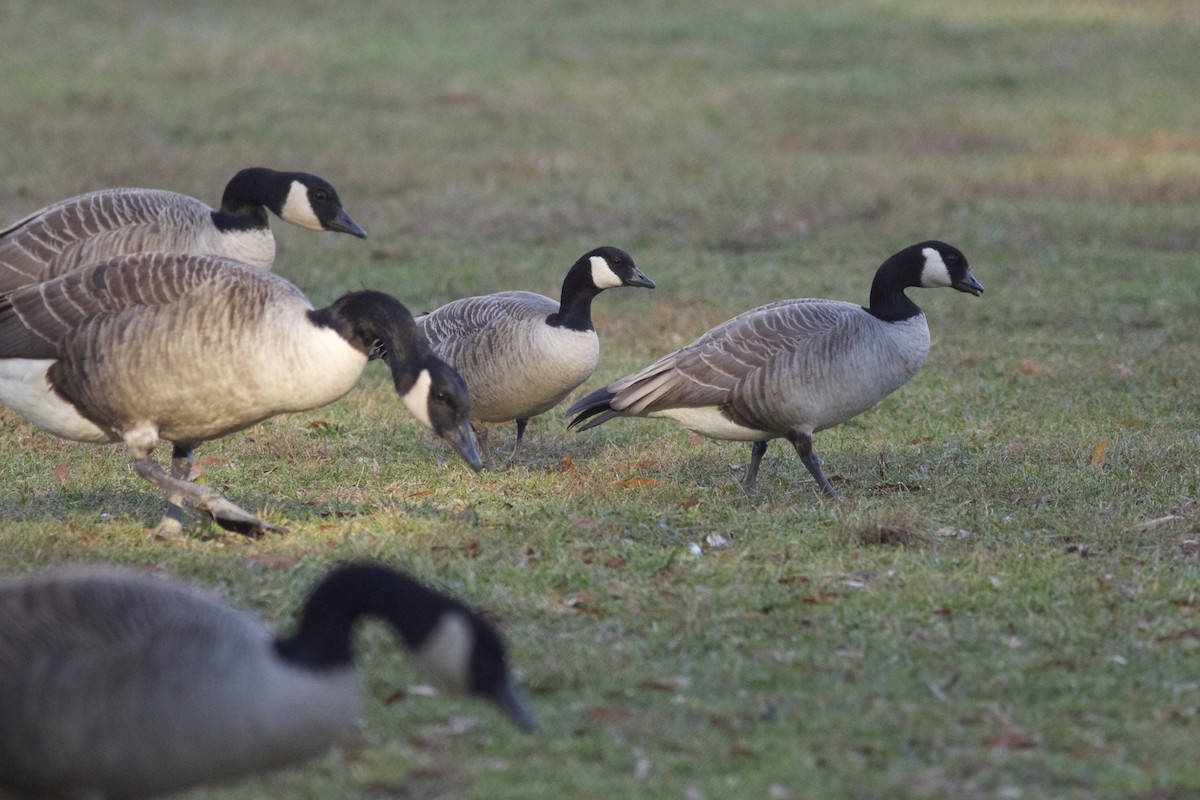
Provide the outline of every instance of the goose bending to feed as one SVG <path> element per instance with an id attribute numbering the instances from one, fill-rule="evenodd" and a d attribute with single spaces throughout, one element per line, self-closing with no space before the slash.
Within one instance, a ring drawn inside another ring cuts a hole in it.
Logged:
<path id="1" fill-rule="evenodd" d="M 296 764 L 320 754 L 355 727 L 360 715 L 360 682 L 351 655 L 356 621 L 373 616 L 392 626 L 410 655 L 448 689 L 491 701 L 526 732 L 537 727 L 508 669 L 502 636 L 487 621 L 459 601 L 427 588 L 402 572 L 374 563 L 355 563 L 332 569 L 308 596 L 293 634 L 276 638 L 255 618 L 226 604 L 215 595 L 174 580 L 117 567 L 59 568 L 0 582 L 0 788 L 24 800 L 127 800 L 160 796 L 200 784 L 223 781 Z"/>
<path id="2" fill-rule="evenodd" d="M 759 465 L 770 439 L 786 437 L 824 493 L 835 498 L 837 493 L 822 471 L 811 441 L 813 433 L 840 424 L 874 406 L 913 377 L 928 355 L 930 340 L 925 315 L 904 293 L 910 287 L 949 287 L 977 296 L 984 292 L 960 250 L 940 241 L 927 241 L 907 247 L 884 261 L 874 276 L 868 307 L 827 299 L 799 299 L 774 302 L 743 313 L 710 330 L 694 342 L 643 369 L 591 393 L 571 406 L 567 416 L 576 415 L 569 426 L 584 431 L 617 416 L 668 417 L 709 438 L 753 442 L 743 485 L 747 493 L 755 490 Z"/>
<path id="3" fill-rule="evenodd" d="M 65 199 L 40 210 L 0 230 L 0 293 L 48 280 L 71 270 L 125 254 L 150 251 L 224 255 L 264 269 L 272 267 L 276 245 L 268 223 L 268 209 L 285 221 L 315 231 L 339 231 L 365 239 L 366 233 L 345 211 L 334 187 L 315 175 L 256 167 L 240 170 L 226 185 L 220 208 L 215 210 L 196 198 L 169 191 L 134 188 L 108 189 Z"/>
<path id="4" fill-rule="evenodd" d="M 591 301 L 601 290 L 623 286 L 654 288 L 655 284 L 639 270 L 628 253 L 615 247 L 601 247 L 584 254 L 569 270 L 562 285 L 560 302 L 528 291 L 508 291 L 456 300 L 416 319 L 435 353 L 457 369 L 467 381 L 471 398 L 472 422 L 489 470 L 493 465 L 487 442 L 487 424 L 516 421 L 516 445 L 509 462 L 517 455 L 529 419 L 554 407 L 593 373 L 599 361 L 599 340 L 591 319 Z"/>
<path id="5" fill-rule="evenodd" d="M 0 401 L 45 431 L 64 438 L 99 443 L 123 441 L 133 454 L 137 473 L 170 495 L 171 503 L 158 531 L 172 535 L 180 530 L 183 500 L 230 530 L 254 535 L 272 527 L 207 487 L 188 482 L 192 450 L 199 443 L 227 435 L 278 414 L 316 408 L 335 401 L 353 388 L 378 343 L 390 368 L 395 389 L 417 420 L 448 441 L 475 470 L 482 467 L 470 429 L 468 391 L 460 375 L 431 353 L 407 309 L 394 297 L 374 291 L 352 292 L 316 310 L 297 288 L 277 275 L 222 257 L 147 253 L 119 257 L 0 297 Z M 151 455 L 160 440 L 173 442 L 172 475 L 167 475 Z"/>

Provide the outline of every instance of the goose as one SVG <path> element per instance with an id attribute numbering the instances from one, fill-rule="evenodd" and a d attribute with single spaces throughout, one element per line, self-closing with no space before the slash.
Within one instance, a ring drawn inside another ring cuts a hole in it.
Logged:
<path id="1" fill-rule="evenodd" d="M 457 600 L 422 585 L 407 574 L 381 564 L 360 562 L 334 567 L 320 580 L 303 605 L 294 634 L 276 637 L 256 618 L 227 604 L 211 592 L 176 580 L 118 566 L 61 567 L 0 581 L 0 788 L 23 800 L 129 800 L 156 797 L 205 783 L 222 782 L 303 762 L 324 752 L 358 724 L 361 683 L 353 665 L 353 630 L 360 619 L 374 617 L 390 625 L 413 658 L 449 690 L 489 700 L 525 732 L 537 727 L 510 673 L 501 636 L 489 622 Z"/>
<path id="2" fill-rule="evenodd" d="M 66 272 L 121 255 L 149 251 L 224 255 L 264 269 L 272 267 L 276 246 L 268 223 L 267 208 L 287 222 L 315 231 L 339 231 L 365 239 L 366 233 L 345 211 L 334 187 L 315 175 L 257 167 L 240 170 L 226 185 L 219 211 L 195 198 L 170 191 L 134 188 L 109 189 L 64 199 L 0 229 L 0 293 L 48 280 Z"/>
<path id="3" fill-rule="evenodd" d="M 654 288 L 655 284 L 638 269 L 628 252 L 607 246 L 588 251 L 571 266 L 563 282 L 560 301 L 527 291 L 509 291 L 459 299 L 416 318 L 433 351 L 461 373 L 469 386 L 473 426 L 489 470 L 493 465 L 487 442 L 487 423 L 516 422 L 516 445 L 509 462 L 517 456 L 528 420 L 554 407 L 593 373 L 599 361 L 599 340 L 591 319 L 591 301 L 601 290 L 622 286 Z"/>
<path id="4" fill-rule="evenodd" d="M 984 291 L 959 249 L 940 241 L 926 241 L 905 248 L 885 260 L 874 275 L 868 307 L 827 299 L 798 299 L 778 301 L 747 311 L 713 328 L 691 344 L 638 371 L 585 396 L 569 408 L 570 429 L 588 430 L 616 416 L 667 417 L 708 438 L 752 442 L 751 457 L 742 485 L 748 494 L 756 490 L 758 468 L 770 439 L 786 437 L 825 494 L 836 499 L 837 492 L 822 471 L 812 443 L 812 434 L 839 424 L 871 408 L 914 376 L 928 355 L 930 340 L 925 314 L 904 294 L 908 287 L 950 287 L 979 297 Z"/>
<path id="5" fill-rule="evenodd" d="M 219 256 L 145 253 L 118 257 L 0 297 L 0 401 L 41 429 L 62 438 L 95 443 L 124 442 L 133 455 L 136 472 L 171 497 L 158 533 L 172 536 L 180 531 L 182 500 L 228 529 L 251 535 L 278 529 L 241 509 L 210 488 L 187 481 L 195 445 L 244 429 L 274 415 L 322 407 L 346 394 L 355 386 L 374 347 L 379 342 L 396 390 L 418 421 L 449 442 L 475 470 L 482 467 L 469 427 L 469 393 L 460 375 L 430 352 L 407 309 L 393 297 L 373 290 L 347 293 L 325 308 L 315 309 L 295 285 L 274 274 Z M 171 475 L 167 475 L 150 454 L 161 439 L 173 443 Z"/>

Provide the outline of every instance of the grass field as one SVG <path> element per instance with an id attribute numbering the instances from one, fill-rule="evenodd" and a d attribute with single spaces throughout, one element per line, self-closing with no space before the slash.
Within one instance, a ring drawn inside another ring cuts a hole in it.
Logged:
<path id="1" fill-rule="evenodd" d="M 764 799 L 1025 798 L 1180 800 L 1200 796 L 1200 112 L 1200 18 L 1188 0 L 800 3 L 534 1 L 122 3 L 7 3 L 1 8 L 0 219 L 82 191 L 120 185 L 165 187 L 217 202 L 227 177 L 251 163 L 313 171 L 331 180 L 371 239 L 313 235 L 277 222 L 278 270 L 323 304 L 349 288 L 383 288 L 419 311 L 466 294 L 520 287 L 554 294 L 568 265 L 594 245 L 626 247 L 659 289 L 605 293 L 594 310 L 605 352 L 589 390 L 677 347 L 737 312 L 777 298 L 811 296 L 865 302 L 874 267 L 905 244 L 938 237 L 962 248 L 987 294 L 913 291 L 929 318 L 934 348 L 921 374 L 875 409 L 815 439 L 844 502 L 826 502 L 794 455 L 773 444 L 753 499 L 738 488 L 748 446 L 700 440 L 668 422 L 620 420 L 577 436 L 555 412 L 534 420 L 519 468 L 476 476 L 409 419 L 379 366 L 344 401 L 312 413 L 279 418 L 199 450 L 205 481 L 291 531 L 250 542 L 190 519 L 183 542 L 150 538 L 162 501 L 131 469 L 125 451 L 56 441 L 0 409 L 0 570 L 17 573 L 60 562 L 109 561 L 150 566 L 211 585 L 283 627 L 315 578 L 333 561 L 370 556 L 403 566 L 497 616 L 545 731 L 525 738 L 487 707 L 400 691 L 423 680 L 375 626 L 362 632 L 366 719 L 352 742 L 305 768 L 188 795 L 198 798 L 760 798 Z"/>

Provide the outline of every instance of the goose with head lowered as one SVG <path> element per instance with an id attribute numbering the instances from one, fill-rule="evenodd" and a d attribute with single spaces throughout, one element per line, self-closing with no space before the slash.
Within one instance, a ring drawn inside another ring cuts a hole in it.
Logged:
<path id="1" fill-rule="evenodd" d="M 467 381 L 471 397 L 472 421 L 488 468 L 492 467 L 486 424 L 516 421 L 516 446 L 508 461 L 517 456 L 528 420 L 554 407 L 593 373 L 599 361 L 599 340 L 591 319 L 591 301 L 604 289 L 626 286 L 652 288 L 656 285 L 638 269 L 630 255 L 619 248 L 604 246 L 585 253 L 569 270 L 563 282 L 559 301 L 528 291 L 508 291 L 456 300 L 416 319 L 435 353 L 457 369 Z"/>
<path id="2" fill-rule="evenodd" d="M 569 408 L 570 427 L 585 431 L 617 416 L 668 417 L 709 438 L 753 442 L 743 484 L 746 492 L 755 492 L 759 465 L 770 439 L 786 437 L 824 493 L 834 498 L 838 494 L 821 469 L 817 454 L 813 450 L 812 435 L 865 412 L 912 378 L 926 359 L 931 344 L 925 314 L 904 294 L 907 288 L 949 287 L 977 296 L 984 290 L 972 274 L 966 258 L 957 248 L 939 241 L 926 241 L 906 248 L 886 259 L 875 274 L 868 307 L 827 299 L 782 300 L 747 311 L 710 330 L 694 342 L 643 369 L 587 395 Z"/>
<path id="3" fill-rule="evenodd" d="M 187 482 L 194 447 L 279 414 L 317 408 L 339 399 L 355 386 L 373 349 L 381 348 L 396 390 L 417 420 L 448 441 L 475 470 L 481 467 L 469 424 L 469 396 L 461 375 L 431 353 L 407 309 L 392 296 L 372 291 L 352 292 L 317 310 L 295 286 L 278 276 L 224 257 L 149 253 L 119 257 L 0 297 L 0 401 L 48 433 L 83 442 L 124 442 L 133 454 L 137 473 L 170 495 L 171 501 L 158 532 L 172 535 L 180 530 L 181 501 L 214 518 L 224 528 L 253 535 L 273 527 L 220 496 L 211 488 Z M 160 440 L 173 442 L 172 475 L 166 474 L 151 455 Z"/>
<path id="4" fill-rule="evenodd" d="M 283 172 L 261 167 L 241 169 L 226 185 L 219 210 L 187 195 L 163 190 L 124 188 L 102 190 L 59 201 L 0 229 L 0 293 L 51 279 L 74 269 L 133 252 L 158 252 L 223 255 L 262 268 L 270 268 L 275 258 L 275 241 L 269 226 L 267 209 L 293 225 L 316 231 L 339 231 L 365 239 L 366 233 L 346 212 L 334 187 L 322 178 L 303 172 Z"/>
<path id="5" fill-rule="evenodd" d="M 526 732 L 537 727 L 510 674 L 502 637 L 491 624 L 459 601 L 424 586 L 403 572 L 374 563 L 353 563 L 329 570 L 304 603 L 294 634 L 275 638 L 257 619 L 226 604 L 214 594 L 165 577 L 117 567 L 58 568 L 0 582 L 0 789 L 22 800 L 133 800 L 160 796 L 205 783 L 222 782 L 299 763 L 322 753 L 353 729 L 360 716 L 360 681 L 353 663 L 353 632 L 359 619 L 376 618 L 391 626 L 414 659 L 448 690 L 489 700 Z"/>

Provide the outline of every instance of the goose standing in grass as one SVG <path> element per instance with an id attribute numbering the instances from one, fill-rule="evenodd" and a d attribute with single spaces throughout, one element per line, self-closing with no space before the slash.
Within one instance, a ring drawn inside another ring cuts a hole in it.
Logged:
<path id="1" fill-rule="evenodd" d="M 275 242 L 268 223 L 268 209 L 287 222 L 315 231 L 340 231 L 364 239 L 367 233 L 346 213 L 333 186 L 317 176 L 301 172 L 282 172 L 259 167 L 240 170 L 226 185 L 220 209 L 215 210 L 196 198 L 169 191 L 133 188 L 103 190 L 58 201 L 0 230 L 0 293 L 48 280 L 72 270 L 125 254 L 156 251 L 161 252 L 223 255 L 269 270 L 275 258 Z"/>
<path id="2" fill-rule="evenodd" d="M 156 797 L 200 784 L 225 781 L 294 764 L 321 754 L 355 726 L 360 716 L 360 682 L 351 657 L 355 622 L 373 616 L 391 625 L 411 655 L 448 689 L 491 701 L 526 732 L 537 727 L 511 677 L 501 636 L 488 622 L 460 602 L 421 585 L 406 574 L 380 565 L 361 562 L 332 569 L 304 602 L 295 633 L 276 639 L 258 620 L 191 586 L 134 570 L 111 567 L 56 569 L 0 582 L 0 786 L 23 800 L 127 800 Z"/>
<path id="3" fill-rule="evenodd" d="M 930 340 L 925 315 L 904 293 L 909 287 L 950 287 L 977 296 L 984 292 L 960 250 L 940 241 L 926 241 L 903 249 L 881 264 L 872 283 L 869 307 L 827 299 L 802 299 L 777 301 L 743 313 L 710 330 L 693 343 L 636 372 L 582 398 L 567 411 L 573 429 L 586 430 L 617 416 L 668 417 L 709 438 L 753 442 L 743 485 L 748 494 L 756 490 L 757 472 L 770 438 L 787 438 L 821 489 L 832 498 L 838 495 L 822 471 L 811 441 L 813 433 L 840 424 L 874 406 L 913 377 L 928 355 Z"/>
<path id="4" fill-rule="evenodd" d="M 584 254 L 569 270 L 562 285 L 560 301 L 527 291 L 508 291 L 456 300 L 416 319 L 435 353 L 457 369 L 467 381 L 471 397 L 472 422 L 489 470 L 493 465 L 487 441 L 487 423 L 516 422 L 516 445 L 509 461 L 516 457 L 529 419 L 554 407 L 593 373 L 599 361 L 599 340 L 591 319 L 591 301 L 601 290 L 622 286 L 654 288 L 654 283 L 637 268 L 629 254 L 615 247 L 601 247 Z"/>
<path id="5" fill-rule="evenodd" d="M 86 442 L 125 442 L 133 454 L 137 473 L 169 494 L 172 501 L 158 531 L 168 535 L 180 531 L 182 501 L 213 517 L 224 528 L 253 535 L 273 527 L 207 488 L 187 481 L 194 446 L 245 428 L 274 415 L 316 408 L 337 400 L 352 389 L 377 343 L 391 370 L 395 389 L 416 419 L 449 442 L 475 470 L 482 466 L 470 431 L 468 391 L 460 375 L 431 352 L 406 308 L 392 296 L 372 291 L 350 292 L 323 309 L 314 309 L 301 292 L 283 278 L 230 259 L 213 256 L 144 253 L 113 259 L 0 297 L 0 401 L 50 434 Z M 151 455 L 160 440 L 173 442 L 172 475 L 167 475 Z"/>

